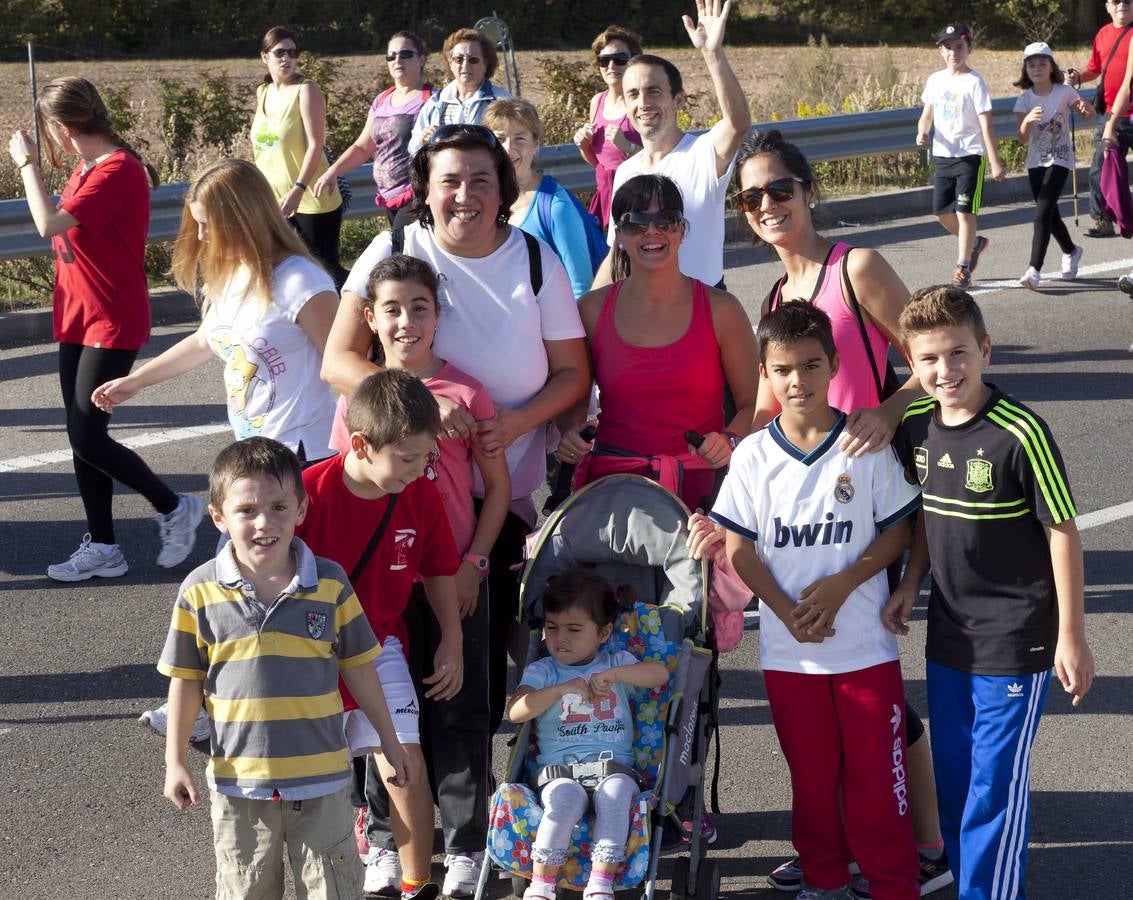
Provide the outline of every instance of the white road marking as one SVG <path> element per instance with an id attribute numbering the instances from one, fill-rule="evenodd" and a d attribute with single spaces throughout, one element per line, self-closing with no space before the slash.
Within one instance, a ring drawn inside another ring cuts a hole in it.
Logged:
<path id="1" fill-rule="evenodd" d="M 1099 526 L 1108 524 L 1133 515 L 1133 501 L 1078 515 L 1075 522 L 1080 531 Z"/>
<path id="2" fill-rule="evenodd" d="M 122 445 L 134 449 L 207 436 L 230 430 L 231 426 L 227 423 L 212 423 L 212 424 L 143 433 L 120 441 Z M 68 462 L 72 459 L 72 451 L 68 449 L 18 457 L 0 461 L 0 472 L 12 472 Z"/>
<path id="3" fill-rule="evenodd" d="M 1133 271 L 1133 258 L 1128 258 L 1117 260 L 1097 263 L 1079 267 L 1078 277 L 1116 271 L 1128 272 Z M 1024 291 L 1029 290 L 1019 285 L 1017 278 L 1002 281 L 978 282 L 968 290 L 973 296 L 1008 289 Z M 1055 284 L 1068 285 L 1075 282 L 1061 280 L 1061 270 L 1041 273 L 1040 290 L 1036 293 L 1042 293 L 1043 286 Z M 1118 291 L 1115 282 L 1113 290 Z M 1062 257 L 1059 252 L 1058 258 Z"/>

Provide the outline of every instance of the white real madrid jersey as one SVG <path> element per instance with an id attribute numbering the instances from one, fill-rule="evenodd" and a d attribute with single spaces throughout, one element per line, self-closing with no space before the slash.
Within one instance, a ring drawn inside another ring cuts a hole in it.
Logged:
<path id="1" fill-rule="evenodd" d="M 846 417 L 842 416 L 819 446 L 808 453 L 794 446 L 780 430 L 778 417 L 766 428 L 740 442 L 710 517 L 726 528 L 753 542 L 758 554 L 782 590 L 798 602 L 803 589 L 823 577 L 837 573 L 858 560 L 883 529 L 916 511 L 920 502 L 919 489 L 907 481 L 903 469 L 891 449 L 857 458 L 845 456 L 837 450 Z M 812 674 L 833 674 L 854 671 L 899 658 L 895 637 L 883 628 L 879 615 L 889 596 L 884 570 L 853 591 L 837 614 L 834 624 L 835 635 L 818 644 L 797 642 L 783 623 L 761 602 L 760 631 L 761 666 L 766 669 Z"/>

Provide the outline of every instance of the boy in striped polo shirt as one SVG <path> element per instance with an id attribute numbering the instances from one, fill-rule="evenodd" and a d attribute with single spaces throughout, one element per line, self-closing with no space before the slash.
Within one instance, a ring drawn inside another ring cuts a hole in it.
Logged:
<path id="1" fill-rule="evenodd" d="M 990 358 L 990 343 L 978 305 L 964 290 L 950 284 L 918 290 L 899 318 L 902 336 L 913 370 L 929 395 L 909 405 L 895 442 L 922 489 L 923 506 L 906 572 L 882 614 L 887 628 L 903 635 L 921 583 L 931 567 L 933 576 L 927 623 L 926 668 L 933 755 L 943 836 L 961 898 L 1024 898 L 1030 752 L 1050 680 L 1051 665 L 1076 707 L 1091 686 L 1095 664 L 1085 636 L 1082 548 L 1074 520 L 1075 509 L 1061 455 L 1044 420 L 981 379 Z"/>
<path id="2" fill-rule="evenodd" d="M 186 759 L 186 746 L 202 702 L 211 724 L 208 776 L 217 865 L 216 898 L 282 897 L 284 882 L 284 846 L 302 895 L 314 898 L 361 897 L 364 876 L 352 832 L 349 764 L 338 681 L 340 674 L 379 734 L 384 753 L 400 785 L 407 780 L 407 757 L 398 739 L 372 662 L 381 649 L 342 568 L 314 555 L 293 533 L 308 508 L 299 462 L 293 452 L 274 440 L 255 437 L 229 445 L 218 455 L 210 475 L 210 513 L 217 528 L 231 538 L 217 558 L 195 569 L 181 585 L 158 669 L 170 678 L 164 795 L 180 810 L 200 802 Z"/>

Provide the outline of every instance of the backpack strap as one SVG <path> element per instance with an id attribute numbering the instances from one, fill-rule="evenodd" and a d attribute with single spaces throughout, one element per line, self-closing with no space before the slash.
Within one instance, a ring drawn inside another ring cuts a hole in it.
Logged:
<path id="1" fill-rule="evenodd" d="M 405 241 L 405 226 L 397 226 L 391 229 L 391 248 L 393 254 L 403 254 Z"/>
<path id="2" fill-rule="evenodd" d="M 547 184 L 545 175 L 536 190 L 534 200 L 536 207 L 540 227 L 544 234 L 548 235 L 549 242 L 554 250 L 559 253 L 554 243 L 551 216 L 552 193 L 544 188 Z"/>
<path id="3" fill-rule="evenodd" d="M 400 493 L 392 493 L 382 518 L 368 543 L 364 549 L 350 574 L 349 579 L 352 585 L 356 584 L 365 569 L 389 523 Z"/>
<path id="4" fill-rule="evenodd" d="M 848 248 L 841 258 L 840 271 L 844 295 L 857 321 L 860 333 L 873 377 L 879 404 L 885 399 L 884 388 L 869 339 L 868 333 L 860 305 L 848 273 L 848 259 L 853 248 Z"/>
<path id="5" fill-rule="evenodd" d="M 768 293 L 765 299 L 767 303 L 769 313 L 773 311 L 780 305 L 781 299 L 782 288 L 787 279 L 787 275 L 783 274 L 774 284 Z"/>
<path id="6" fill-rule="evenodd" d="M 529 277 L 533 293 L 537 298 L 543 286 L 543 274 L 541 252 L 538 240 L 528 233 L 519 229 L 525 241 L 528 253 L 529 269 Z"/>

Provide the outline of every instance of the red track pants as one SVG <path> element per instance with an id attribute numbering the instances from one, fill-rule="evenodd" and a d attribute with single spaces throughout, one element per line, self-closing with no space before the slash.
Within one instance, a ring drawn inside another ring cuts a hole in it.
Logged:
<path id="1" fill-rule="evenodd" d="M 766 690 L 777 735 L 792 776 L 793 809 L 792 814 L 793 842 L 800 857 L 807 885 L 831 890 L 848 883 L 847 864 L 856 859 L 876 900 L 908 900 L 919 897 L 919 864 L 908 810 L 904 695 L 899 662 L 895 661 L 837 675 L 816 675 L 764 670 Z"/>

